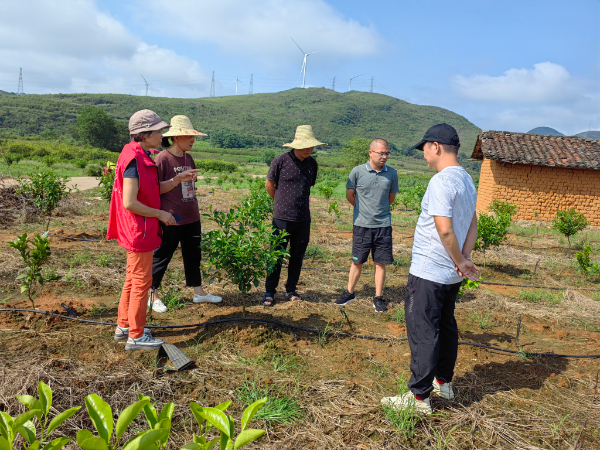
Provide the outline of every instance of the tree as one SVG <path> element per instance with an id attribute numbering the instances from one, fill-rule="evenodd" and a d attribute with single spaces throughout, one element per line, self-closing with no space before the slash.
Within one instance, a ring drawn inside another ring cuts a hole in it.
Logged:
<path id="1" fill-rule="evenodd" d="M 28 238 L 27 232 L 20 236 L 17 235 L 17 239 L 13 241 L 9 241 L 9 245 L 20 253 L 23 261 L 27 267 L 27 271 L 17 277 L 17 280 L 21 279 L 21 293 L 27 293 L 29 299 L 34 310 L 35 306 L 32 296 L 32 291 L 33 285 L 36 281 L 42 286 L 44 282 L 41 272 L 42 265 L 47 261 L 51 253 L 49 241 L 47 238 L 48 232 L 41 235 L 35 233 L 34 239 Z M 33 249 L 28 248 L 30 241 L 33 245 Z"/>
<path id="2" fill-rule="evenodd" d="M 345 167 L 350 170 L 359 165 L 363 164 L 369 160 L 369 151 L 371 140 L 364 138 L 354 138 L 346 143 L 342 150 L 345 155 L 343 161 Z"/>
<path id="3" fill-rule="evenodd" d="M 61 177 L 50 171 L 32 174 L 29 179 L 20 179 L 20 185 L 17 189 L 18 193 L 31 200 L 34 204 L 48 219 L 46 227 L 47 232 L 53 211 L 61 200 L 68 195 L 74 189 L 65 187 L 70 178 L 65 177 Z"/>
<path id="4" fill-rule="evenodd" d="M 276 154 L 274 150 L 266 150 L 263 154 L 263 160 L 267 166 L 270 166 L 272 162 L 276 156 Z"/>
<path id="5" fill-rule="evenodd" d="M 492 247 L 497 247 L 503 243 L 506 239 L 508 230 L 512 222 L 512 218 L 516 214 L 517 206 L 508 202 L 504 202 L 494 199 L 488 209 L 493 212 L 489 214 L 483 213 L 479 214 L 478 221 L 478 237 L 474 249 L 477 250 L 482 250 L 484 257 L 484 267 L 486 267 L 486 250 Z"/>
<path id="6" fill-rule="evenodd" d="M 129 140 L 129 131 L 127 125 L 122 122 L 118 122 L 104 111 L 106 110 L 93 106 L 89 106 L 80 110 L 75 127 L 74 137 L 83 143 L 95 147 L 107 149 L 111 151 L 120 152 L 122 148 Z"/>
<path id="7" fill-rule="evenodd" d="M 586 218 L 583 214 L 576 211 L 576 210 L 572 208 L 567 210 L 558 210 L 553 220 L 552 228 L 558 231 L 568 239 L 569 249 L 570 247 L 570 237 L 576 234 L 587 226 L 588 222 Z"/>

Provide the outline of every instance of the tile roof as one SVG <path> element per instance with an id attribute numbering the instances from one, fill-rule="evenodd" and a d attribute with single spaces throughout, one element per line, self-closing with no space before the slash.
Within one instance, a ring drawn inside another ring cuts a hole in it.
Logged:
<path id="1" fill-rule="evenodd" d="M 482 131 L 479 135 L 471 159 L 480 160 L 486 158 L 513 164 L 521 164 L 570 168 L 600 170 L 600 140 L 586 139 L 573 136 L 564 136 L 542 135 L 496 131 Z"/>

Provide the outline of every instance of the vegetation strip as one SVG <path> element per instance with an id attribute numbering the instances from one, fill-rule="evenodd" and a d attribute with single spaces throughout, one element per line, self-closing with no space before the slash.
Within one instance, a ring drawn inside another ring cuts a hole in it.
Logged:
<path id="1" fill-rule="evenodd" d="M 319 335 L 324 335 L 336 337 L 349 337 L 372 340 L 387 341 L 407 341 L 407 338 L 402 338 L 382 337 L 323 331 L 308 329 L 281 322 L 263 319 L 243 318 L 232 318 L 216 321 L 212 321 L 194 324 L 178 325 L 146 325 L 147 328 L 169 329 L 193 328 L 223 323 L 236 322 L 252 322 L 263 323 L 282 326 L 293 329 Z M 537 357 L 587 358 L 600 358 L 600 354 L 594 355 L 570 355 L 550 353 L 543 353 L 516 351 L 469 342 L 459 341 L 459 345 L 465 345 L 479 347 L 506 353 Z M 12 308 L 0 309 L 0 312 L 29 312 L 59 317 L 65 319 L 100 325 L 116 326 L 116 323 L 95 321 L 62 315 L 46 311 Z"/>

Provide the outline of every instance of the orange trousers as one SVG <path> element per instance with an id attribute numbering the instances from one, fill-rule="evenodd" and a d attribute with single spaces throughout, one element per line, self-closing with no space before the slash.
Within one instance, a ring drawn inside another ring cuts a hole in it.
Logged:
<path id="1" fill-rule="evenodd" d="M 118 311 L 118 319 L 117 324 L 121 327 L 129 327 L 129 337 L 134 338 L 138 338 L 142 337 L 146 320 L 148 292 L 151 287 L 152 281 L 152 274 L 153 252 L 139 252 L 127 251 L 127 259 L 126 278 L 120 299 Z"/>

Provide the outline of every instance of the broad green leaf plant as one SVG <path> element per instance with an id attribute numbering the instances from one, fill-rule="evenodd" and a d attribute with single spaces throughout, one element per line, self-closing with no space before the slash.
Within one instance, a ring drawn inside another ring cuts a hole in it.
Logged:
<path id="1" fill-rule="evenodd" d="M 584 215 L 573 208 L 570 209 L 557 211 L 556 215 L 553 220 L 552 228 L 558 231 L 567 238 L 569 247 L 570 249 L 570 237 L 582 230 L 589 224 L 588 221 Z"/>
<path id="2" fill-rule="evenodd" d="M 484 267 L 486 267 L 486 250 L 492 247 L 497 247 L 503 243 L 507 238 L 507 233 L 513 218 L 517 211 L 517 206 L 509 202 L 504 202 L 494 199 L 488 209 L 492 212 L 490 214 L 480 213 L 478 217 L 478 238 L 474 247 L 475 250 L 482 250 L 484 258 Z"/>
<path id="3" fill-rule="evenodd" d="M 217 428 L 220 432 L 220 436 L 209 441 L 203 436 L 198 436 L 194 433 L 192 442 L 183 447 L 182 450 L 211 450 L 219 443 L 219 450 L 236 450 L 263 436 L 267 432 L 264 430 L 252 429 L 248 429 L 248 425 L 260 408 L 269 400 L 265 397 L 255 402 L 246 408 L 242 416 L 239 435 L 235 436 L 235 423 L 233 417 L 225 413 L 227 409 L 231 404 L 231 401 L 225 402 L 213 408 L 207 407 L 200 407 L 197 403 L 193 402 L 190 404 L 190 408 L 199 425 L 201 434 L 205 434 L 213 427 Z"/>
<path id="4" fill-rule="evenodd" d="M 26 233 L 20 236 L 17 235 L 17 239 L 13 241 L 9 241 L 9 245 L 18 251 L 27 267 L 27 271 L 21 275 L 17 276 L 16 280 L 21 280 L 21 293 L 27 293 L 29 299 L 34 310 L 35 306 L 32 296 L 32 290 L 33 286 L 36 281 L 42 286 L 44 282 L 41 271 L 42 267 L 51 254 L 49 241 L 47 237 L 48 231 L 42 235 L 36 233 L 34 238 L 30 239 Z M 33 249 L 30 250 L 29 245 L 30 241 L 33 245 Z"/>
<path id="5" fill-rule="evenodd" d="M 164 429 L 169 430 L 167 434 L 159 440 L 155 442 L 156 446 L 160 448 L 161 450 L 165 448 L 170 434 L 172 424 L 172 420 L 175 407 L 174 403 L 168 402 L 170 403 L 165 404 L 159 414 L 152 403 L 147 403 L 143 408 L 144 413 L 150 429 Z M 144 400 L 144 396 L 138 395 L 139 401 Z"/>

